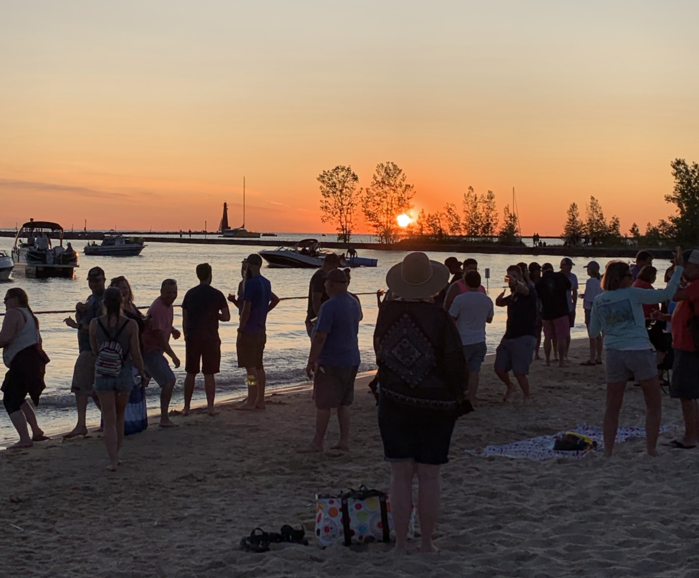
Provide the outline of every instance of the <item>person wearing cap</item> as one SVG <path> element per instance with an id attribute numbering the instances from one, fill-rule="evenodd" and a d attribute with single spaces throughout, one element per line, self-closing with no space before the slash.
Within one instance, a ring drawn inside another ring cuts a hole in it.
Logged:
<path id="1" fill-rule="evenodd" d="M 160 295 L 152 303 L 147 313 L 146 320 L 146 328 L 142 335 L 143 355 L 144 367 L 147 374 L 161 387 L 160 402 L 161 413 L 160 422 L 161 427 L 172 427 L 176 425 L 169 419 L 169 406 L 176 381 L 175 375 L 165 358 L 165 354 L 169 355 L 176 369 L 180 366 L 180 360 L 171 348 L 169 341 L 171 336 L 177 340 L 181 334 L 174 326 L 174 313 L 173 306 L 178 294 L 178 287 L 175 279 L 165 279 L 161 284 Z"/>
<path id="2" fill-rule="evenodd" d="M 585 266 L 589 276 L 586 282 L 585 291 L 580 296 L 583 301 L 583 305 L 585 316 L 585 324 L 587 329 L 589 340 L 589 359 L 580 365 L 587 366 L 602 365 L 603 338 L 600 336 L 593 338 L 590 335 L 590 319 L 594 301 L 597 296 L 603 292 L 601 285 L 600 265 L 597 261 L 592 261 Z"/>
<path id="3" fill-rule="evenodd" d="M 536 284 L 536 291 L 540 304 L 540 315 L 543 323 L 544 341 L 544 349 L 546 365 L 549 366 L 553 341 L 558 353 L 559 367 L 565 367 L 566 340 L 570 337 L 569 313 L 567 295 L 571 287 L 569 279 L 561 272 L 555 272 L 552 263 L 545 263 L 542 268 L 542 277 Z"/>
<path id="4" fill-rule="evenodd" d="M 263 355 L 266 342 L 266 322 L 268 313 L 278 305 L 279 299 L 272 291 L 270 281 L 261 275 L 262 259 L 259 254 L 252 254 L 246 259 L 245 275 L 246 279 L 241 300 L 241 312 L 236 345 L 239 368 L 246 368 L 248 395 L 246 399 L 237 409 L 246 410 L 265 410 L 265 401 L 266 374 L 263 362 Z"/>
<path id="5" fill-rule="evenodd" d="M 64 436 L 68 439 L 78 436 L 86 436 L 88 432 L 86 424 L 86 417 L 88 402 L 91 397 L 99 409 L 99 401 L 93 387 L 94 380 L 96 356 L 93 352 L 90 342 L 89 328 L 92 320 L 101 316 L 105 287 L 105 273 L 101 267 L 94 267 L 89 270 L 87 279 L 91 294 L 84 303 L 76 303 L 75 318 L 69 317 L 64 320 L 66 325 L 78 331 L 79 354 L 74 369 L 71 387 L 71 392 L 75 394 L 77 411 L 77 423 L 73 430 Z"/>
<path id="6" fill-rule="evenodd" d="M 699 250 L 686 251 L 683 257 L 685 266 L 683 276 L 688 284 L 676 292 L 672 300 L 678 302 L 672 315 L 672 335 L 674 354 L 673 369 L 670 388 L 671 397 L 680 399 L 685 426 L 685 433 L 682 439 L 673 441 L 674 446 L 682 449 L 696 447 L 699 442 L 698 434 L 699 428 L 699 354 L 696 329 L 699 310 Z"/>
<path id="7" fill-rule="evenodd" d="M 652 290 L 632 287 L 633 281 L 628 262 L 614 261 L 608 263 L 602 281 L 603 292 L 594 299 L 590 323 L 590 337 L 595 338 L 603 334 L 606 357 L 605 367 L 607 384 L 606 407 L 603 430 L 605 457 L 612 457 L 622 403 L 627 382 L 630 378 L 634 378 L 641 384 L 646 404 L 646 441 L 648 454 L 655 456 L 661 418 L 662 404 L 656 357 L 649 339 L 642 304 L 662 302 L 673 297 L 682 277 L 684 261 L 682 251 L 678 246 L 675 259 L 676 269 L 666 288 L 661 290 Z"/>
<path id="8" fill-rule="evenodd" d="M 325 286 L 329 299 L 321 305 L 312 335 L 312 341 L 306 371 L 309 379 L 313 379 L 313 391 L 316 407 L 316 422 L 315 435 L 309 447 L 298 451 L 302 453 L 323 451 L 324 439 L 333 409 L 337 410 L 340 433 L 340 441 L 332 448 L 349 452 L 350 406 L 353 402 L 354 392 L 354 384 L 360 361 L 358 338 L 359 323 L 362 316 L 361 306 L 358 301 L 348 293 L 348 281 L 343 271 L 334 268 L 327 275 Z"/>
<path id="9" fill-rule="evenodd" d="M 538 312 L 538 298 L 534 286 L 524 282 L 521 268 L 517 265 L 511 265 L 507 270 L 507 280 L 510 293 L 507 297 L 504 290 L 496 299 L 496 306 L 501 307 L 507 307 L 507 320 L 506 331 L 496 350 L 496 357 L 494 365 L 495 373 L 507 387 L 503 401 L 508 402 L 516 390 L 509 376 L 509 372 L 512 371 L 523 393 L 525 402 L 529 400 L 530 394 L 528 375 L 536 344 L 536 327 Z"/>
<path id="10" fill-rule="evenodd" d="M 567 277 L 571 284 L 571 288 L 568 290 L 567 294 L 569 313 L 569 324 L 571 329 L 575 327 L 576 308 L 579 285 L 577 276 L 572 271 L 574 264 L 572 260 L 566 257 L 561 260 L 560 267 L 560 271 Z M 565 358 L 567 359 L 571 341 L 570 334 L 566 341 L 566 353 Z"/>
<path id="11" fill-rule="evenodd" d="M 635 260 L 635 264 L 630 267 L 634 282 L 638 277 L 638 275 L 643 268 L 647 266 L 652 266 L 654 258 L 653 254 L 646 250 L 642 250 L 637 253 Z"/>
<path id="12" fill-rule="evenodd" d="M 313 330 L 321 305 L 329 299 L 325 286 L 326 279 L 329 272 L 336 269 L 340 266 L 340 256 L 334 253 L 329 253 L 325 255 L 322 267 L 314 273 L 310 280 L 309 287 L 307 309 L 307 314 L 305 322 L 308 336 L 311 337 Z"/>
<path id="13" fill-rule="evenodd" d="M 465 277 L 469 272 L 478 272 L 478 264 L 476 259 L 468 258 L 461 265 L 463 271 L 460 276 L 456 275 L 453 277 L 447 290 L 444 300 L 444 309 L 449 312 L 452 304 L 457 296 L 465 293 L 469 290 L 466 282 Z M 478 289 L 481 294 L 486 294 L 486 290 L 481 284 Z"/>
<path id="14" fill-rule="evenodd" d="M 406 554 L 408 529 L 413 508 L 412 493 L 413 480 L 417 475 L 419 487 L 417 508 L 421 532 L 420 552 L 432 552 L 433 534 L 440 508 L 440 467 L 449 461 L 450 441 L 457 418 L 472 409 L 466 397 L 468 374 L 461 339 L 456 326 L 448 313 L 431 299 L 448 283 L 450 273 L 446 266 L 429 259 L 425 253 L 415 252 L 407 255 L 402 262 L 392 267 L 386 275 L 386 283 L 396 299 L 384 303 L 379 313 L 374 335 L 374 346 L 378 368 L 378 418 L 385 456 L 391 467 L 391 510 L 396 533 L 395 549 L 398 554 Z"/>
<path id="15" fill-rule="evenodd" d="M 457 258 L 452 256 L 445 259 L 444 264 L 447 268 L 451 276 L 451 278 L 434 298 L 434 300 L 437 305 L 444 306 L 446 302 L 447 295 L 452 286 L 460 281 L 463 283 L 463 263 L 458 260 Z"/>
<path id="16" fill-rule="evenodd" d="M 196 275 L 200 283 L 186 293 L 182 303 L 182 318 L 186 353 L 183 415 L 189 414 L 197 374 L 201 371 L 204 375 L 205 390 L 209 416 L 217 415 L 214 404 L 216 387 L 214 375 L 220 372 L 221 344 L 218 331 L 220 322 L 227 322 L 232 317 L 224 294 L 211 286 L 212 278 L 212 268 L 207 262 L 196 266 Z"/>

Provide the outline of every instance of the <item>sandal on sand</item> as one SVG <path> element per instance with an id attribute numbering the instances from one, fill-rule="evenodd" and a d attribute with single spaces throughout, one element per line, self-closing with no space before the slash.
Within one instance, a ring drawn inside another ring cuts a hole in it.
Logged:
<path id="1" fill-rule="evenodd" d="M 586 360 L 588 361 L 582 362 L 579 364 L 582 366 L 594 366 L 597 364 L 593 361 L 592 361 Z"/>
<path id="2" fill-rule="evenodd" d="M 685 444 L 678 440 L 673 440 L 668 444 L 672 447 L 678 449 L 693 449 L 697 447 L 695 445 L 689 446 L 685 445 Z"/>
<path id="3" fill-rule="evenodd" d="M 288 525 L 283 525 L 280 531 L 283 541 L 285 542 L 301 544 L 305 546 L 308 546 L 308 541 L 305 537 L 305 531 L 302 527 L 300 530 L 295 530 L 292 526 Z"/>
<path id="4" fill-rule="evenodd" d="M 270 538 L 270 534 L 266 533 L 260 528 L 256 528 L 251 532 L 250 536 L 243 538 L 240 543 L 241 549 L 248 552 L 262 553 L 270 550 L 269 544 L 272 540 Z"/>

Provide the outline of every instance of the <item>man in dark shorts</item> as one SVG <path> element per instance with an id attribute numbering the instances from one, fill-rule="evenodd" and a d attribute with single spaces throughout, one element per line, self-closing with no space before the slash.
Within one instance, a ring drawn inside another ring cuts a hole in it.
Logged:
<path id="1" fill-rule="evenodd" d="M 79 355 L 74 368 L 71 388 L 71 392 L 75 394 L 78 416 L 78 420 L 74 429 L 63 437 L 68 438 L 87 435 L 86 417 L 88 402 L 91 397 L 99 408 L 99 401 L 93 388 L 96 357 L 92 350 L 89 335 L 89 328 L 91 320 L 102 315 L 102 304 L 105 288 L 105 273 L 101 267 L 94 267 L 89 270 L 87 279 L 91 294 L 85 303 L 77 303 L 75 318 L 69 317 L 64 320 L 66 325 L 78 330 Z"/>
<path id="2" fill-rule="evenodd" d="M 529 400 L 529 388 L 528 375 L 536 343 L 536 328 L 538 301 L 537 295 L 533 286 L 524 282 L 520 267 L 513 265 L 507 269 L 510 295 L 505 296 L 505 290 L 496 298 L 496 305 L 500 307 L 507 307 L 507 320 L 506 331 L 496 351 L 496 359 L 494 365 L 495 373 L 508 388 L 503 401 L 508 402 L 516 389 L 509 377 L 509 371 L 512 371 L 523 392 L 525 402 Z"/>
<path id="3" fill-rule="evenodd" d="M 216 385 L 214 375 L 220 372 L 220 339 L 218 333 L 219 321 L 226 322 L 230 320 L 230 312 L 224 293 L 211 287 L 212 269 L 208 263 L 197 265 L 196 272 L 200 284 L 187 292 L 182 304 L 183 330 L 185 336 L 186 354 L 183 415 L 190 413 L 190 406 L 195 384 L 195 377 L 200 371 L 200 363 L 204 378 L 208 410 L 210 417 L 217 414 L 214 406 Z"/>
<path id="4" fill-rule="evenodd" d="M 358 332 L 362 311 L 358 300 L 348 293 L 348 281 L 344 272 L 336 269 L 329 273 L 325 285 L 329 299 L 321 307 L 313 334 L 306 373 L 314 382 L 314 396 L 316 407 L 316 429 L 314 439 L 308 447 L 299 451 L 300 453 L 315 452 L 322 452 L 324 439 L 333 409 L 337 409 L 338 420 L 340 429 L 340 442 L 332 448 L 348 452 L 349 447 L 350 412 L 349 407 L 353 403 L 354 383 L 360 362 L 360 356 L 358 344 Z"/>
<path id="5" fill-rule="evenodd" d="M 685 433 L 682 439 L 671 442 L 673 446 L 684 449 L 693 448 L 698 445 L 699 415 L 699 352 L 688 326 L 690 319 L 699 313 L 699 250 L 691 250 L 684 253 L 684 271 L 683 276 L 688 283 L 684 288 L 678 289 L 673 299 L 677 304 L 672 317 L 672 334 L 674 353 L 674 363 L 670 391 L 671 397 L 680 399 L 685 426 Z"/>
<path id="6" fill-rule="evenodd" d="M 325 288 L 326 277 L 330 271 L 335 270 L 340 266 L 340 257 L 334 253 L 330 253 L 325 256 L 323 265 L 311 278 L 309 287 L 307 313 L 305 322 L 308 336 L 311 337 L 312 333 L 321 305 L 329 298 Z"/>
<path id="7" fill-rule="evenodd" d="M 244 271 L 243 275 L 245 279 L 243 293 L 241 298 L 242 304 L 236 347 L 238 360 L 238 367 L 246 369 L 247 374 L 248 398 L 235 409 L 248 410 L 265 410 L 265 398 L 266 374 L 263 364 L 263 354 L 266 341 L 266 323 L 267 315 L 279 302 L 279 298 L 272 292 L 270 281 L 261 275 L 262 258 L 257 254 L 251 254 L 244 263 Z"/>
<path id="8" fill-rule="evenodd" d="M 540 314 L 543 321 L 544 341 L 544 347 L 546 366 L 550 365 L 551 352 L 553 343 L 558 353 L 559 366 L 564 367 L 568 365 L 565 359 L 567 340 L 570 336 L 570 329 L 568 299 L 568 292 L 571 288 L 571 281 L 561 272 L 555 272 L 552 264 L 546 262 L 543 266 L 543 274 L 540 280 L 535 285 L 536 291 L 541 304 Z"/>
<path id="9" fill-rule="evenodd" d="M 560 267 L 560 272 L 564 274 L 567 277 L 571 284 L 571 289 L 567 291 L 569 315 L 569 326 L 571 329 L 575 327 L 576 310 L 579 286 L 577 275 L 571 271 L 574 266 L 573 261 L 569 258 L 566 257 L 561 260 Z M 568 359 L 568 353 L 571 341 L 571 336 L 569 335 L 566 341 L 566 353 L 565 358 Z"/>

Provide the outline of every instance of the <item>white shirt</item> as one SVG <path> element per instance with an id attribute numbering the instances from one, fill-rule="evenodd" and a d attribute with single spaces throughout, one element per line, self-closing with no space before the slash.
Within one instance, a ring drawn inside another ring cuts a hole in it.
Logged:
<path id="1" fill-rule="evenodd" d="M 478 343 L 485 342 L 486 338 L 485 326 L 488 318 L 494 317 L 494 308 L 493 301 L 486 295 L 478 291 L 473 291 L 469 290 L 455 298 L 450 308 L 449 312 L 451 316 L 457 319 L 456 323 L 463 345 L 468 345 Z"/>
<path id="2" fill-rule="evenodd" d="M 592 309 L 594 298 L 603 292 L 603 290 L 601 287 L 601 280 L 594 277 L 590 277 L 586 283 L 583 305 L 585 310 L 590 310 Z"/>

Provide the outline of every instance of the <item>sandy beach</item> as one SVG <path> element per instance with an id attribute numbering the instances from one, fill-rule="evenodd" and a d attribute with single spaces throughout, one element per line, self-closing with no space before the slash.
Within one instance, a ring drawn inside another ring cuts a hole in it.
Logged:
<path id="1" fill-rule="evenodd" d="M 350 454 L 296 455 L 312 436 L 314 409 L 308 386 L 271 394 L 266 412 L 238 412 L 225 403 L 215 419 L 198 412 L 188 418 L 174 417 L 180 428 L 165 431 L 154 427 L 124 441 L 124 466 L 115 474 L 106 471 L 106 452 L 99 434 L 67 442 L 55 438 L 28 451 L 4 451 L 0 456 L 0 551 L 4 552 L 0 577 L 32 576 L 149 577 L 402 576 L 696 576 L 699 571 L 694 513 L 689 507 L 696 488 L 697 451 L 675 450 L 664 445 L 679 432 L 661 434 L 660 458 L 647 458 L 643 438 L 617 445 L 612 461 L 594 453 L 580 460 L 551 460 L 544 462 L 468 456 L 463 451 L 553 433 L 584 423 L 601 426 L 605 392 L 603 367 L 579 367 L 586 354 L 586 342 L 576 342 L 571 356 L 576 365 L 563 370 L 534 363 L 531 378 L 533 403 L 501 404 L 503 389 L 492 372 L 492 358 L 483 367 L 480 395 L 485 399 L 477 411 L 459 420 L 452 442 L 451 462 L 443 468 L 443 504 L 436 543 L 440 553 L 396 558 L 383 543 L 349 549 L 342 546 L 320 549 L 313 539 L 315 494 L 366 486 L 388 491 L 389 467 L 384 463 L 373 398 L 367 394 L 367 375 L 357 381 Z M 262 554 L 243 553 L 237 544 L 256 526 L 275 532 L 285 523 L 305 527 L 311 546 L 284 545 Z M 629 383 L 620 425 L 643 425 L 643 406 L 640 389 Z M 663 424 L 681 423 L 679 404 L 663 394 Z M 328 435 L 331 443 L 338 434 L 334 420 Z"/>

